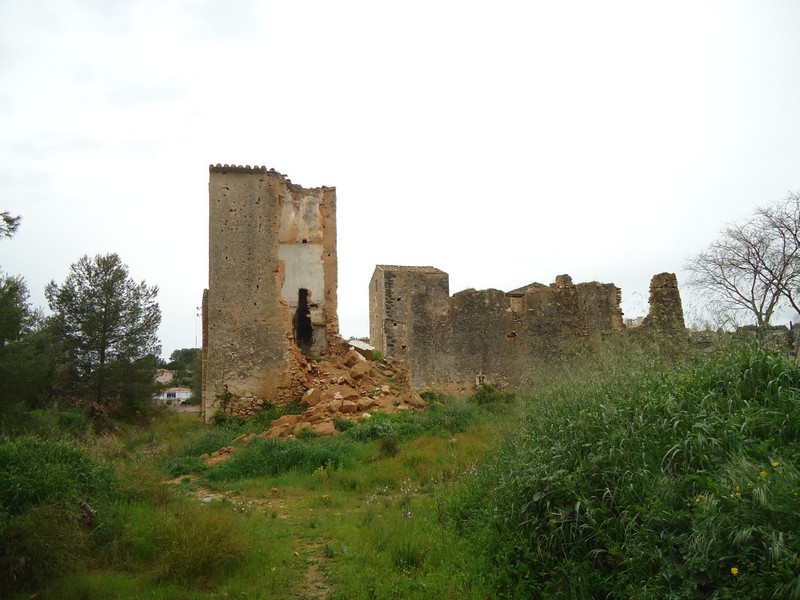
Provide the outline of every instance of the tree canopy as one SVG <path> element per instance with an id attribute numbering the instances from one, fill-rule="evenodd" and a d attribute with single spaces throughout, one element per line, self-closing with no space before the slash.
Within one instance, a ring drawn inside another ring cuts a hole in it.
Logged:
<path id="1" fill-rule="evenodd" d="M 161 319 L 160 308 L 156 301 L 158 287 L 134 282 L 118 254 L 85 256 L 71 265 L 69 274 L 63 284 L 57 285 L 54 280 L 46 287 L 45 294 L 69 349 L 79 380 L 91 389 L 97 402 L 104 403 L 122 393 L 121 383 L 125 380 L 127 388 L 133 384 L 131 377 L 144 383 L 146 378 L 152 383 L 155 362 L 147 360 L 160 352 L 157 330 Z"/>
<path id="2" fill-rule="evenodd" d="M 4 211 L 0 213 L 0 237 L 5 237 L 10 238 L 15 234 L 19 226 L 21 218 L 20 216 L 11 216 L 10 211 Z"/>

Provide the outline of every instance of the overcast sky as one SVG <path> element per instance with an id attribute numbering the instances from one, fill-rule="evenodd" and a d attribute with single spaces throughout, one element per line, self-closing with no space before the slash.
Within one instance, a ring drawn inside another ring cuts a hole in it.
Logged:
<path id="1" fill-rule="evenodd" d="M 343 336 L 368 335 L 368 284 L 375 264 L 432 265 L 450 273 L 451 293 L 470 287 L 508 290 L 568 272 L 577 281 L 615 282 L 621 288 L 626 317 L 645 313 L 650 276 L 663 271 L 676 272 L 682 284 L 684 262 L 714 240 L 721 228 L 800 187 L 800 3 L 796 0 L 627 2 L 593 1 L 466 2 L 228 1 L 0 0 L 0 207 L 24 218 L 15 239 L 0 241 L 0 269 L 26 277 L 34 305 L 45 306 L 43 290 L 49 280 L 64 281 L 70 264 L 86 254 L 118 252 L 136 280 L 159 285 L 163 354 L 199 344 L 196 311 L 208 279 L 208 164 L 266 164 L 306 187 L 336 186 L 338 199 L 339 315 Z"/>

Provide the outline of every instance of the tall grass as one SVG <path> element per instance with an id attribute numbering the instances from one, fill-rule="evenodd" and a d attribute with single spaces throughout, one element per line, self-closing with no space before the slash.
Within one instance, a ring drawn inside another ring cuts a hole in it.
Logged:
<path id="1" fill-rule="evenodd" d="M 90 506 L 107 499 L 113 488 L 115 479 L 111 469 L 93 459 L 87 452 L 70 442 L 24 436 L 16 438 L 0 438 L 0 553 L 0 595 L 41 583 L 52 577 L 79 566 L 83 563 L 87 546 L 88 526 L 92 518 Z"/>
<path id="2" fill-rule="evenodd" d="M 258 439 L 252 441 L 249 446 L 239 449 L 226 461 L 203 472 L 203 478 L 208 481 L 217 482 L 262 477 L 274 477 L 290 471 L 298 471 L 310 474 L 318 468 L 330 465 L 334 467 L 351 465 L 353 461 L 353 448 L 337 438 L 313 438 L 308 440 Z"/>
<path id="3" fill-rule="evenodd" d="M 448 499 L 444 513 L 451 524 L 470 539 L 489 565 L 484 573 L 500 596 L 541 598 L 668 597 L 695 598 L 731 598 L 800 597 L 800 482 L 796 467 L 800 458 L 800 366 L 754 348 L 729 350 L 712 360 L 665 370 L 656 362 L 640 362 L 628 372 L 612 370 L 604 377 L 599 372 L 584 385 L 557 385 L 540 389 L 522 431 L 511 439 L 492 462 Z"/>

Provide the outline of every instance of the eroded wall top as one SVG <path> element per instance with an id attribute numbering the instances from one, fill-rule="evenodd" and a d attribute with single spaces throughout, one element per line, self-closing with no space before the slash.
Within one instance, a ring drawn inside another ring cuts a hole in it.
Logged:
<path id="1" fill-rule="evenodd" d="M 449 296 L 447 273 L 431 267 L 407 267 L 377 265 L 370 284 L 370 331 L 373 344 L 381 351 L 407 361 L 412 385 L 417 389 L 429 388 L 456 393 L 471 390 L 478 381 L 502 385 L 519 383 L 532 376 L 546 362 L 555 357 L 580 350 L 589 340 L 622 334 L 625 330 L 620 305 L 622 292 L 614 284 L 594 282 L 574 284 L 568 275 L 558 275 L 552 284 L 531 283 L 506 293 L 500 290 L 465 290 Z M 651 295 L 651 328 L 656 322 L 663 330 L 684 328 L 676 282 L 663 274 L 654 278 L 655 291 Z"/>

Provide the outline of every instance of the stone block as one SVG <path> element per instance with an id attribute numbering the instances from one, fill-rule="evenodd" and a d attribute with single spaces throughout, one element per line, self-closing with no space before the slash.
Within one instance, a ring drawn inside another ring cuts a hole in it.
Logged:
<path id="1" fill-rule="evenodd" d="M 312 407 L 317 405 L 320 401 L 322 397 L 322 390 L 315 387 L 307 390 L 300 402 L 301 407 L 306 408 Z"/>
<path id="2" fill-rule="evenodd" d="M 350 368 L 359 362 L 367 361 L 361 354 L 352 349 L 348 350 L 344 357 L 344 363 L 346 367 Z"/>
<path id="3" fill-rule="evenodd" d="M 358 381 L 367 376 L 371 373 L 371 367 L 369 363 L 365 361 L 355 364 L 350 370 L 350 376 L 354 381 Z"/>
<path id="4" fill-rule="evenodd" d="M 284 425 L 289 425 L 289 426 L 297 424 L 301 419 L 301 415 L 283 415 L 277 419 L 273 420 L 270 427 L 278 427 Z"/>
<path id="5" fill-rule="evenodd" d="M 328 436 L 335 435 L 338 433 L 332 420 L 326 420 L 321 422 L 313 424 L 313 429 L 318 435 L 323 436 Z"/>

